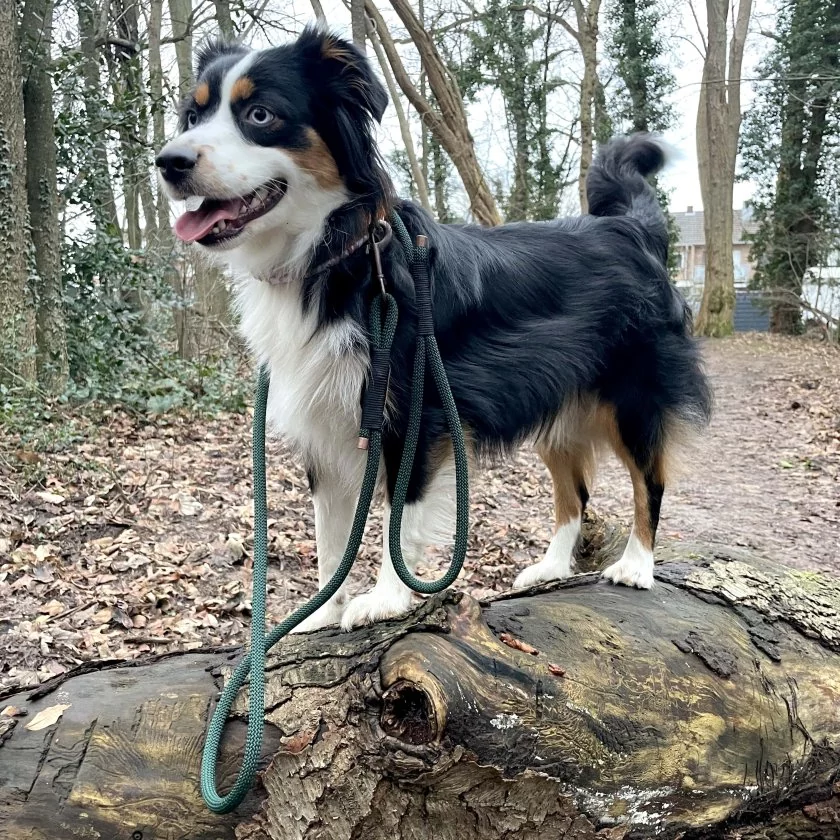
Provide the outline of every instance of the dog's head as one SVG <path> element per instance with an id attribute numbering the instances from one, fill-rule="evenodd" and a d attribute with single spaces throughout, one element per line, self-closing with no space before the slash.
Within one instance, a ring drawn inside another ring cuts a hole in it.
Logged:
<path id="1" fill-rule="evenodd" d="M 179 134 L 161 150 L 155 161 L 169 197 L 187 201 L 188 210 L 176 221 L 175 230 L 180 239 L 213 251 L 242 250 L 264 264 L 268 253 L 276 262 L 289 263 L 307 253 L 322 238 L 326 217 L 347 202 L 373 215 L 386 197 L 391 186 L 372 138 L 372 120 L 381 120 L 388 96 L 363 56 L 353 45 L 319 29 L 309 28 L 292 44 L 264 50 L 250 50 L 238 45 L 211 43 L 198 54 L 196 87 L 181 107 Z"/>

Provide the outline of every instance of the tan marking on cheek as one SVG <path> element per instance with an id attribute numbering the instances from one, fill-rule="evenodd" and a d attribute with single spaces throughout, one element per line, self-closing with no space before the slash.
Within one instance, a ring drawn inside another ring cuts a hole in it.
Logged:
<path id="1" fill-rule="evenodd" d="M 239 101 L 246 100 L 253 95 L 255 88 L 253 81 L 248 76 L 242 76 L 233 85 L 230 96 L 231 103 L 235 103 Z"/>
<path id="2" fill-rule="evenodd" d="M 206 82 L 202 82 L 196 89 L 194 93 L 194 100 L 199 107 L 203 107 L 208 104 L 210 96 L 210 91 L 209 86 Z"/>
<path id="3" fill-rule="evenodd" d="M 286 152 L 299 167 L 314 177 L 319 186 L 325 189 L 335 189 L 343 185 L 336 163 L 324 141 L 314 129 L 306 128 L 306 134 L 309 145 L 307 149 L 287 149 Z"/>

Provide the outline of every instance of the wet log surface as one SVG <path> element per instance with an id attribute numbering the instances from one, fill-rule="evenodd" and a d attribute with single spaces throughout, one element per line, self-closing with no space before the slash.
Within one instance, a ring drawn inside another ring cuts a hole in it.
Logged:
<path id="1" fill-rule="evenodd" d="M 426 601 L 407 619 L 349 633 L 326 632 L 285 640 L 271 659 L 266 693 L 265 768 L 260 787 L 237 813 L 220 818 L 206 810 L 197 791 L 200 754 L 208 712 L 238 652 L 189 653 L 135 666 L 106 664 L 36 692 L 2 700 L 27 712 L 26 717 L 0 718 L 0 825 L 7 840 L 75 838 L 317 840 L 448 840 L 638 838 L 774 840 L 840 838 L 840 580 L 776 566 L 742 550 L 682 544 L 662 547 L 655 590 L 642 592 L 604 584 L 594 573 L 482 604 L 454 591 Z M 225 791 L 236 773 L 245 725 L 241 719 L 229 725 L 219 784 Z M 591 526 L 585 562 L 596 563 L 622 536 L 602 524 Z M 40 710 L 58 704 L 67 706 L 57 724 L 35 732 L 24 728 Z M 244 717 L 245 697 L 235 708 Z"/>

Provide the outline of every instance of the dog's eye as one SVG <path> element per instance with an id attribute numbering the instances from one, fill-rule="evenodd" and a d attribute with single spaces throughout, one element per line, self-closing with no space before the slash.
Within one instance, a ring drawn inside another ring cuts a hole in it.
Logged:
<path id="1" fill-rule="evenodd" d="M 197 112 L 191 109 L 187 112 L 186 117 L 186 125 L 188 129 L 192 128 L 196 125 L 197 121 Z"/>
<path id="2" fill-rule="evenodd" d="M 267 125 L 275 118 L 273 113 L 263 106 L 255 106 L 250 108 L 246 115 L 246 120 L 254 125 L 263 126 Z"/>

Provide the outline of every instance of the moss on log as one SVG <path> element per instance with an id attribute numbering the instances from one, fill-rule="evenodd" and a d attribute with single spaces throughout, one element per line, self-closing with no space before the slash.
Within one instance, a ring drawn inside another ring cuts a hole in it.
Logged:
<path id="1" fill-rule="evenodd" d="M 774 840 L 840 838 L 840 580 L 784 568 L 738 550 L 682 545 L 663 548 L 654 591 L 643 592 L 607 585 L 591 574 L 481 604 L 454 591 L 426 601 L 407 619 L 349 633 L 325 632 L 285 640 L 270 661 L 266 698 L 265 765 L 260 787 L 238 813 L 221 818 L 204 809 L 197 788 L 201 744 L 209 710 L 236 653 L 191 653 L 137 666 L 109 667 L 72 677 L 45 693 L 4 699 L 30 712 L 0 738 L 0 822 L 5 840 L 75 838 L 313 840 L 502 840 L 634 840 L 638 838 Z M 225 790 L 235 774 L 244 727 L 241 719 L 228 728 L 220 785 Z M 38 710 L 58 703 L 69 706 L 57 724 L 33 733 L 23 726 Z M 603 545 L 613 546 L 612 531 L 600 529 Z M 239 698 L 236 712 L 244 717 L 246 698 Z"/>

